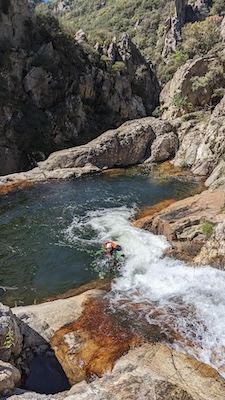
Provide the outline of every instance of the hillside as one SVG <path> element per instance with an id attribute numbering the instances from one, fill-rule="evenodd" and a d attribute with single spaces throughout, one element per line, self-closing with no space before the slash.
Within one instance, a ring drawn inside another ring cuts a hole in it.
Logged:
<path id="1" fill-rule="evenodd" d="M 61 28 L 56 18 L 52 15 L 44 13 L 35 17 L 26 0 L 19 1 L 12 0 L 0 3 L 0 105 L 0 124 L 1 128 L 0 141 L 0 175 L 29 169 L 39 161 L 44 159 L 53 151 L 85 143 L 108 129 L 117 127 L 126 120 L 143 117 L 150 114 L 158 104 L 159 98 L 159 86 L 154 69 L 146 61 L 139 51 L 127 36 L 123 36 L 118 41 L 111 44 L 111 60 L 106 61 L 87 43 L 81 44 Z"/>
<path id="2" fill-rule="evenodd" d="M 186 0 L 177 0 L 169 2 L 152 0 L 135 2 L 131 0 L 125 2 L 106 0 L 97 2 L 58 0 L 36 6 L 35 13 L 27 0 L 3 0 L 0 5 L 0 124 L 1 128 L 0 143 L 0 175 L 29 169 L 48 156 L 53 151 L 86 143 L 108 129 L 115 128 L 126 121 L 151 115 L 160 116 L 165 111 L 171 116 L 171 107 L 176 108 L 172 115 L 177 116 L 200 107 L 215 107 L 223 96 L 225 87 L 224 58 L 224 26 L 223 19 L 224 5 L 222 0 L 190 2 Z M 199 63 L 205 68 L 197 69 L 195 62 L 191 74 L 189 67 L 185 67 L 187 61 L 195 60 L 199 57 L 208 59 Z M 186 78 L 182 74 L 174 75 L 181 65 L 190 76 L 186 85 Z M 174 76 L 182 83 L 182 88 L 175 82 L 169 87 L 165 84 Z M 159 93 L 164 86 L 161 106 L 159 111 Z"/>
<path id="3" fill-rule="evenodd" d="M 149 46 L 149 56 L 151 59 L 151 47 L 156 46 L 157 36 L 157 30 L 160 24 L 164 22 L 174 8 L 174 1 L 167 2 L 166 0 L 139 1 L 129 0 L 124 1 L 118 0 L 103 0 L 92 2 L 87 0 L 81 1 L 60 1 L 54 1 L 48 4 L 48 9 L 52 11 L 70 28 L 76 31 L 81 28 L 86 32 L 91 41 L 96 40 L 102 42 L 106 40 L 111 40 L 114 35 L 118 35 L 124 32 L 128 33 L 134 42 L 140 49 L 145 50 Z"/>
<path id="4" fill-rule="evenodd" d="M 213 47 L 220 41 L 218 27 L 215 23 L 212 27 L 201 27 L 201 24 L 191 27 L 193 22 L 197 23 L 205 20 L 208 16 L 221 15 L 224 11 L 224 0 L 218 0 L 193 1 L 181 0 L 172 1 L 160 0 L 128 0 L 124 1 L 118 0 L 97 0 L 91 2 L 87 0 L 56 0 L 41 6 L 40 13 L 47 10 L 56 16 L 65 28 L 73 35 L 77 30 L 82 29 L 86 33 L 89 43 L 93 45 L 97 42 L 105 46 L 112 40 L 113 36 L 118 36 L 124 32 L 128 33 L 133 42 L 139 49 L 146 59 L 156 65 L 158 76 L 163 86 L 171 78 L 179 66 L 186 62 L 188 58 L 191 58 L 199 54 L 199 49 L 194 48 L 194 53 L 191 54 L 193 43 L 192 38 L 199 42 L 203 41 L 201 52 L 205 55 L 210 51 L 218 52 L 218 46 L 213 51 Z M 187 24 L 189 25 L 181 33 L 181 28 Z M 210 36 L 210 42 L 204 46 L 204 43 L 208 41 Z"/>

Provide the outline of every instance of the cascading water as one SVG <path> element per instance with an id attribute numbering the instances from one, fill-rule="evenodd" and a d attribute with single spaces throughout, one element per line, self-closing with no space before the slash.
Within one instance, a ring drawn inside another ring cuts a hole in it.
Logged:
<path id="1" fill-rule="evenodd" d="M 171 330 L 174 335 L 172 346 L 190 354 L 202 361 L 213 366 L 224 376 L 225 363 L 224 359 L 225 341 L 225 272 L 211 268 L 210 266 L 197 268 L 167 257 L 163 257 L 163 252 L 169 245 L 164 237 L 156 236 L 149 232 L 133 227 L 130 221 L 134 211 L 124 207 L 108 209 L 102 209 L 87 213 L 78 223 L 76 219 L 76 225 L 93 231 L 96 242 L 103 242 L 111 238 L 117 241 L 122 247 L 125 258 L 118 275 L 112 283 L 112 291 L 109 296 L 112 306 L 115 311 L 122 309 L 135 314 L 135 318 L 144 318 L 150 324 L 156 324 L 169 335 Z M 74 221 L 68 229 L 70 233 L 70 240 L 73 240 Z"/>
<path id="2" fill-rule="evenodd" d="M 113 311 L 122 309 L 131 315 L 135 313 L 135 319 L 148 324 L 154 324 L 161 327 L 171 345 L 191 354 L 203 361 L 216 367 L 222 375 L 225 365 L 223 358 L 225 346 L 225 272 L 208 267 L 194 268 L 182 262 L 163 256 L 163 252 L 169 245 L 164 238 L 133 227 L 130 222 L 138 208 L 156 203 L 167 198 L 188 196 L 195 188 L 195 183 L 187 189 L 188 183 L 170 179 L 160 182 L 153 177 L 139 175 L 122 177 L 101 176 L 50 185 L 42 185 L 5 196 L 0 199 L 0 215 L 1 219 L 0 240 L 1 264 L 0 285 L 13 287 L 11 291 L 1 292 L 1 301 L 10 305 L 32 303 L 81 285 L 99 277 L 94 265 L 95 253 L 103 242 L 110 239 L 116 241 L 122 246 L 125 257 L 112 283 L 112 290 L 109 295 Z"/>

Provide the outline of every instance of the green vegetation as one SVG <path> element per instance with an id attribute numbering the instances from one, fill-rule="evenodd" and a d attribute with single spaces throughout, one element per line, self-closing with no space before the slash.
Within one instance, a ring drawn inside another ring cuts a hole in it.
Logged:
<path id="1" fill-rule="evenodd" d="M 208 238 L 212 235 L 213 231 L 213 227 L 214 227 L 213 223 L 212 223 L 209 221 L 205 221 L 202 226 L 202 231 L 204 235 Z"/>
<path id="2" fill-rule="evenodd" d="M 225 213 L 225 205 L 222 207 L 221 208 L 220 212 L 223 213 Z"/>
<path id="3" fill-rule="evenodd" d="M 215 15 L 216 14 L 221 15 L 224 11 L 224 0 L 214 0 L 210 13 L 211 15 Z"/>
<path id="4" fill-rule="evenodd" d="M 210 16 L 203 21 L 187 24 L 182 30 L 182 40 L 176 44 L 176 52 L 169 55 L 166 59 L 162 57 L 162 53 L 164 45 L 166 32 L 166 26 L 165 22 L 168 18 L 173 16 L 175 11 L 175 4 L 174 0 L 169 1 L 163 0 L 106 0 L 104 4 L 87 0 L 79 0 L 72 2 L 68 1 L 67 5 L 63 10 L 57 6 L 57 1 L 42 4 L 36 8 L 38 17 L 42 14 L 42 23 L 52 27 L 54 31 L 60 28 L 73 38 L 78 29 L 83 29 L 87 35 L 89 45 L 93 47 L 97 42 L 107 48 L 113 37 L 116 36 L 119 40 L 123 32 L 128 33 L 134 43 L 139 49 L 146 59 L 156 65 L 158 76 L 162 86 L 171 79 L 177 69 L 189 59 L 201 56 L 220 54 L 224 46 L 220 36 L 220 27 L 222 19 L 221 15 L 225 8 L 224 4 L 224 0 L 214 0 L 210 12 Z M 89 49 L 89 59 L 92 60 L 97 56 Z M 114 69 L 121 68 L 122 73 L 126 72 L 118 64 Z M 52 14 L 57 18 L 54 22 L 51 18 Z M 43 14 L 46 14 L 46 20 L 44 22 Z M 102 59 L 101 62 L 108 62 Z"/>
<path id="5" fill-rule="evenodd" d="M 223 94 L 224 94 L 224 90 L 221 86 L 224 84 L 225 80 L 225 76 L 224 69 L 222 64 L 218 64 L 218 60 L 213 63 L 209 65 L 209 68 L 207 73 L 203 76 L 196 76 L 191 79 L 192 83 L 192 88 L 194 91 L 200 89 L 205 93 L 209 93 L 210 97 L 211 97 L 210 102 L 213 103 L 215 99 L 222 98 Z"/>
<path id="6" fill-rule="evenodd" d="M 157 71 L 160 78 L 160 80 L 162 84 L 163 85 L 172 78 L 177 69 L 182 65 L 189 59 L 188 55 L 184 53 L 180 50 L 175 51 L 177 52 L 171 54 L 171 55 L 168 60 L 167 58 L 166 60 L 161 57 L 158 61 L 159 61 Z"/>
<path id="7" fill-rule="evenodd" d="M 206 55 L 210 52 L 214 52 L 212 53 L 215 54 L 215 50 L 220 51 L 222 50 L 222 44 L 221 40 L 220 35 L 221 17 L 216 16 L 212 16 L 201 22 L 190 23 L 186 25 L 183 29 L 182 33 L 182 37 L 183 41 L 181 47 L 186 54 L 188 54 L 189 58 L 192 58 L 196 56 L 202 56 Z M 220 49 L 215 49 L 218 43 L 221 43 Z"/>
<path id="8" fill-rule="evenodd" d="M 111 42 L 115 35 L 119 40 L 123 33 L 127 31 L 133 42 L 140 50 L 147 60 L 157 64 L 161 61 L 161 53 L 163 49 L 164 41 L 164 25 L 166 19 L 174 14 L 174 0 L 169 1 L 163 0 L 107 0 L 105 6 L 98 8 L 96 3 L 91 2 L 87 0 L 79 1 L 73 6 L 69 2 L 68 11 L 57 10 L 57 2 L 50 2 L 46 4 L 42 4 L 35 9 L 38 16 L 47 27 L 53 23 L 50 16 L 55 15 L 58 19 L 60 28 L 68 32 L 73 36 L 79 29 L 83 29 L 87 35 L 88 43 L 93 46 L 98 43 L 107 47 Z M 44 20 L 43 14 L 47 14 L 48 18 Z M 120 68 L 118 64 L 115 69 Z M 122 68 L 123 73 L 126 71 Z"/>
<path id="9" fill-rule="evenodd" d="M 118 72 L 120 72 L 122 75 L 126 75 L 128 72 L 127 68 L 124 62 L 123 62 L 117 61 L 119 62 L 115 62 L 112 66 L 111 71 L 114 75 L 115 74 Z"/>
<path id="10" fill-rule="evenodd" d="M 192 103 L 188 101 L 188 100 L 187 96 L 183 96 L 179 94 L 176 94 L 174 97 L 172 102 L 175 107 L 179 110 L 182 111 L 182 110 L 186 111 L 190 111 L 193 107 Z"/>
<path id="11" fill-rule="evenodd" d="M 10 324 L 7 322 L 3 322 L 3 324 L 8 330 L 5 336 L 5 340 L 2 347 L 0 348 L 4 348 L 8 349 L 14 346 L 15 342 L 15 341 L 12 328 Z"/>

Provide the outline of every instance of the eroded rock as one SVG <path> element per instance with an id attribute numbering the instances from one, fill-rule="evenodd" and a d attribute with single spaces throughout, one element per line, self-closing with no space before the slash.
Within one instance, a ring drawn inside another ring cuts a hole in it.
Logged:
<path id="1" fill-rule="evenodd" d="M 0 179 L 0 193 L 5 193 L 11 189 L 23 187 L 32 183 L 54 179 L 67 179 L 93 173 L 101 172 L 104 169 L 115 167 L 122 167 L 139 163 L 145 162 L 154 162 L 158 160 L 164 161 L 173 157 L 178 145 L 178 140 L 175 127 L 169 122 L 150 117 L 126 122 L 117 129 L 108 131 L 92 141 L 85 145 L 59 151 L 51 154 L 47 160 L 39 163 L 37 167 L 32 170 L 23 173 L 6 175 Z"/>
<path id="2" fill-rule="evenodd" d="M 167 253 L 180 256 L 178 257 L 196 262 L 200 259 L 196 258 L 209 239 L 209 245 L 210 241 L 209 237 L 214 234 L 214 228 L 219 230 L 217 235 L 215 232 L 215 242 L 217 236 L 221 238 L 221 231 L 223 224 L 224 216 L 223 212 L 225 203 L 225 192 L 210 193 L 204 192 L 203 193 L 177 202 L 171 205 L 160 212 L 150 217 L 146 217 L 141 221 L 136 222 L 137 226 L 150 230 L 157 234 L 161 234 L 165 235 L 171 244 L 173 248 Z M 208 258 L 208 262 L 211 262 L 218 257 L 224 259 L 225 254 L 223 250 L 223 244 L 220 249 L 218 244 L 216 253 L 216 247 L 213 241 L 210 246 L 215 248 L 213 253 Z M 217 229 L 217 224 L 219 224 Z"/>
<path id="3" fill-rule="evenodd" d="M 160 97 L 160 102 L 163 113 L 163 118 L 165 119 L 179 117 L 179 116 L 189 112 L 191 107 L 201 107 L 207 104 L 211 104 L 213 100 L 212 96 L 214 88 L 210 85 L 206 86 L 204 91 L 201 86 L 193 88 L 193 78 L 205 76 L 212 68 L 221 68 L 221 63 L 219 59 L 215 57 L 200 57 L 193 60 L 189 60 L 177 70 L 173 77 L 165 86 L 161 92 Z M 217 85 L 220 87 L 225 87 L 225 81 L 221 74 L 221 82 Z"/>
<path id="4" fill-rule="evenodd" d="M 224 111 L 225 101 L 225 95 L 215 108 L 211 114 L 207 113 L 204 114 L 201 112 L 190 114 L 188 119 L 186 121 L 181 119 L 176 121 L 178 125 L 177 129 L 180 145 L 178 150 L 172 163 L 176 166 L 182 167 L 183 166 L 190 168 L 195 175 L 209 176 L 221 161 L 225 148 L 224 134 L 225 130 L 225 115 Z M 224 176 L 222 169 L 220 166 L 220 178 Z M 212 184 L 212 179 L 209 179 L 206 185 L 208 187 L 210 181 Z"/>

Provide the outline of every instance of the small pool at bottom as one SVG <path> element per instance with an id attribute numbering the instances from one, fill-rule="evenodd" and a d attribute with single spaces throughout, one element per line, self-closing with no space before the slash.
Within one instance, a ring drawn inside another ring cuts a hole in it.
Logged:
<path id="1" fill-rule="evenodd" d="M 64 391 L 70 389 L 71 386 L 68 379 L 65 374 L 59 362 L 53 353 L 47 352 L 35 356 L 30 365 L 30 373 L 23 383 L 22 386 L 23 389 L 32 391 L 43 394 L 53 394 Z"/>

